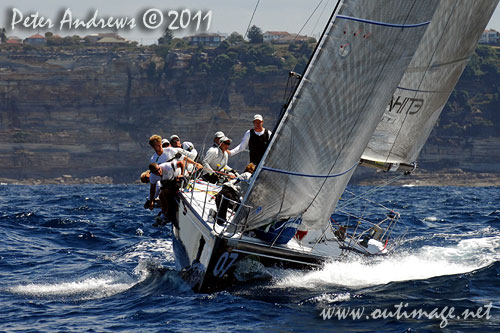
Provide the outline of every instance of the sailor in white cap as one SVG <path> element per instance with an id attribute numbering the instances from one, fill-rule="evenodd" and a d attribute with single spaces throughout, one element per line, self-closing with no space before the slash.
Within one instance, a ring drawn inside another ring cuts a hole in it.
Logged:
<path id="1" fill-rule="evenodd" d="M 228 155 L 227 151 L 232 140 L 229 138 L 224 136 L 219 140 L 221 144 L 217 147 L 213 147 L 209 148 L 203 160 L 203 179 L 211 183 L 216 183 L 219 177 L 218 172 L 226 172 L 232 169 L 227 165 Z M 231 174 L 230 178 L 234 178 Z"/>
<path id="2" fill-rule="evenodd" d="M 260 114 L 256 114 L 253 118 L 253 129 L 246 131 L 239 145 L 229 151 L 229 155 L 235 155 L 248 148 L 250 153 L 250 161 L 256 165 L 258 165 L 264 154 L 266 150 L 270 140 L 272 133 L 271 131 L 267 130 L 263 127 L 263 118 Z"/>
<path id="3" fill-rule="evenodd" d="M 218 147 L 220 144 L 220 139 L 226 135 L 221 131 L 217 131 L 214 135 L 214 140 L 213 147 Z"/>

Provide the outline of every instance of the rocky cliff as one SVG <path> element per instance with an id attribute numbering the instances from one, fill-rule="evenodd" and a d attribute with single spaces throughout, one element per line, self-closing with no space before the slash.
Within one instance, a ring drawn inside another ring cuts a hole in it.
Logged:
<path id="1" fill-rule="evenodd" d="M 276 75 L 255 76 L 251 79 L 233 79 L 228 81 L 222 76 L 211 76 L 206 73 L 189 73 L 182 54 L 177 54 L 167 70 L 156 70 L 167 64 L 151 50 L 139 48 L 117 50 L 101 48 L 57 49 L 44 48 L 36 50 L 0 49 L 0 178 L 55 178 L 63 175 L 84 178 L 108 175 L 115 182 L 134 182 L 142 170 L 146 169 L 152 151 L 147 142 L 150 135 L 156 133 L 166 137 L 176 133 L 184 140 L 192 141 L 200 152 L 204 144 L 210 146 L 214 131 L 222 130 L 238 142 L 245 130 L 251 126 L 252 114 L 263 113 L 268 128 L 272 128 L 282 105 L 286 81 L 286 71 L 281 71 Z M 438 131 L 434 131 L 421 156 L 421 165 L 428 169 L 457 168 L 477 172 L 500 172 L 500 134 L 491 134 L 487 137 L 444 136 Z M 233 163 L 240 166 L 246 162 L 247 156 L 240 154 Z"/>
<path id="2" fill-rule="evenodd" d="M 242 134 L 251 124 L 251 116 L 255 113 L 262 113 L 266 118 L 266 124 L 273 124 L 281 102 L 284 82 L 279 77 L 251 82 L 232 82 L 224 89 L 226 81 L 222 78 L 208 80 L 206 75 L 183 76 L 184 70 L 172 68 L 168 76 L 159 79 L 148 76 L 148 64 L 163 65 L 153 52 L 138 49 L 116 51 L 108 49 L 87 48 L 74 50 L 58 50 L 42 49 L 26 52 L 19 50 L 0 50 L 0 178 L 49 178 L 70 175 L 77 177 L 106 176 L 112 177 L 115 182 L 128 182 L 136 180 L 141 171 L 145 169 L 153 152 L 148 145 L 148 137 L 155 133 L 168 137 L 172 134 L 179 134 L 183 140 L 192 141 L 201 151 L 204 141 L 209 147 L 214 131 L 222 129 L 238 141 Z"/>

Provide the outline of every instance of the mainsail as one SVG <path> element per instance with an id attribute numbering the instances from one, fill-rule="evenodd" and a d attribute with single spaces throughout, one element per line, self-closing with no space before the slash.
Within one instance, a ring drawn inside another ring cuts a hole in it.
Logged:
<path id="1" fill-rule="evenodd" d="M 476 46 L 477 42 L 497 5 L 498 0 L 442 0 L 413 58 L 387 108 L 362 157 L 363 159 L 386 163 L 411 163 L 415 161 L 428 137 Z"/>
<path id="2" fill-rule="evenodd" d="M 390 0 L 347 0 L 338 2 L 306 70 L 274 134 L 270 145 L 256 171 L 250 188 L 244 200 L 245 204 L 252 207 L 248 215 L 241 209 L 235 218 L 236 223 L 246 221 L 243 228 L 249 230 L 282 219 L 300 216 L 309 227 L 318 229 L 326 223 L 355 168 L 386 107 L 413 55 L 438 5 L 437 0 L 416 0 L 412 1 Z"/>

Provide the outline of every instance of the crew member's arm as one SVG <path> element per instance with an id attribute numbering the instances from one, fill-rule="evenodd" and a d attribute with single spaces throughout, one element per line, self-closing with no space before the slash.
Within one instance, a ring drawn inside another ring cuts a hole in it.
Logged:
<path id="1" fill-rule="evenodd" d="M 248 130 L 244 135 L 239 145 L 232 149 L 228 151 L 229 156 L 230 155 L 234 155 L 240 153 L 240 152 L 245 150 L 248 146 L 250 135 L 250 130 Z"/>
<path id="2" fill-rule="evenodd" d="M 185 150 L 183 150 L 183 154 L 187 157 L 193 160 L 196 158 L 197 154 L 196 148 L 195 150 L 194 147 L 191 151 Z"/>
<path id="3" fill-rule="evenodd" d="M 211 174 L 215 173 L 214 172 L 214 171 L 210 165 L 210 161 L 211 162 L 215 159 L 217 151 L 214 149 L 210 148 L 207 152 L 205 157 L 203 161 L 203 167 L 206 173 Z"/>
<path id="4" fill-rule="evenodd" d="M 196 162 L 187 156 L 185 156 L 184 159 L 188 164 L 192 164 L 195 165 L 196 168 L 199 169 L 203 168 L 203 165 L 199 163 Z"/>
<path id="5" fill-rule="evenodd" d="M 149 204 L 149 208 L 151 211 L 154 207 L 155 198 L 156 198 L 158 190 L 157 188 L 160 184 L 161 177 L 158 176 L 152 173 L 150 175 L 150 185 Z"/>
<path id="6" fill-rule="evenodd" d="M 184 177 L 184 163 L 182 161 L 178 161 L 177 164 L 177 168 L 180 168 L 181 170 L 181 174 L 177 177 L 180 178 Z"/>
<path id="7" fill-rule="evenodd" d="M 156 192 L 156 181 L 155 183 L 151 183 L 150 186 L 149 203 L 149 208 L 151 211 L 154 207 L 154 200 Z"/>

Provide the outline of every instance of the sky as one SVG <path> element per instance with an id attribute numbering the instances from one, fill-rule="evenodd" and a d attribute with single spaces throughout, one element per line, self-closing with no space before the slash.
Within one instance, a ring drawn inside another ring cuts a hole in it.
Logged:
<path id="1" fill-rule="evenodd" d="M 122 17 L 127 19 L 127 24 L 134 17 L 136 26 L 127 25 L 119 31 L 120 35 L 128 39 L 137 41 L 142 44 L 154 44 L 169 24 L 176 29 L 173 34 L 178 37 L 204 32 L 203 25 L 210 18 L 210 31 L 229 34 L 234 31 L 243 35 L 249 24 L 256 25 L 264 31 L 285 31 L 318 37 L 334 5 L 335 0 L 145 0 L 98 0 L 72 1 L 53 0 L 42 2 L 38 0 L 2 0 L 0 7 L 0 27 L 6 27 L 8 36 L 15 35 L 23 38 L 36 33 L 44 33 L 48 31 L 64 36 L 77 34 L 83 36 L 91 33 L 112 31 L 112 29 L 89 30 L 85 28 L 80 30 L 68 29 L 69 22 L 79 19 L 87 22 L 97 12 L 96 18 Z M 487 26 L 488 29 L 500 30 L 500 5 Z M 149 29 L 141 27 L 144 15 L 149 10 Z M 37 12 L 39 18 L 44 17 L 45 21 L 31 19 L 23 26 L 26 19 Z M 60 31 L 60 24 L 66 9 L 70 9 L 64 24 L 64 29 Z M 52 20 L 53 27 L 49 29 L 47 25 L 48 20 Z M 257 10 L 252 20 L 252 14 L 258 2 Z M 200 27 L 196 30 L 197 19 L 201 22 Z M 184 19 L 182 29 L 180 20 L 181 14 Z M 160 15 L 163 15 L 163 23 L 159 24 Z M 195 17 L 199 10 L 201 15 Z M 209 10 L 211 15 L 205 16 Z M 318 10 L 312 15 L 317 6 Z M 172 20 L 178 15 L 177 20 Z M 68 19 L 71 12 L 71 20 Z"/>

